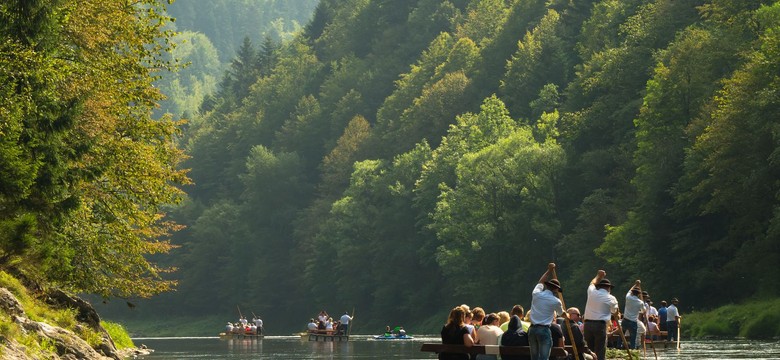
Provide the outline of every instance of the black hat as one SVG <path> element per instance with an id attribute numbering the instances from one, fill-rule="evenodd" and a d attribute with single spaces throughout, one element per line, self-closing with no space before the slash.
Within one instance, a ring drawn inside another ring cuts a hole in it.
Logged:
<path id="1" fill-rule="evenodd" d="M 562 292 L 562 288 L 559 281 L 556 279 L 553 279 L 546 281 L 545 284 L 549 288 L 556 288 L 557 290 Z"/>
<path id="2" fill-rule="evenodd" d="M 635 288 L 631 288 L 631 292 L 635 295 L 637 295 L 641 292 L 640 291 L 639 289 L 634 287 Z"/>
<path id="3" fill-rule="evenodd" d="M 596 287 L 600 287 L 607 288 L 607 287 L 612 288 L 613 286 L 609 280 L 605 278 L 602 278 L 596 285 Z"/>
<path id="4" fill-rule="evenodd" d="M 672 303 L 675 303 L 679 301 L 677 298 L 673 298 L 672 301 Z"/>

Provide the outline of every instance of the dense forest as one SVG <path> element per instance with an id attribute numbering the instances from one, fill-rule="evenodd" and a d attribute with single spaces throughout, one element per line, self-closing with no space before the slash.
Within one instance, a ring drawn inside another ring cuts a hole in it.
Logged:
<path id="1" fill-rule="evenodd" d="M 179 205 L 163 208 L 175 226 L 169 252 L 145 257 L 161 268 L 179 271 L 159 274 L 163 281 L 177 282 L 176 291 L 138 302 L 133 315 L 148 318 L 214 315 L 235 316 L 237 306 L 261 315 L 274 332 L 301 329 L 309 317 L 323 308 L 336 313 L 354 309 L 365 324 L 444 322 L 447 309 L 461 302 L 494 310 L 530 303 L 530 292 L 549 261 L 556 262 L 568 305 L 584 305 L 585 288 L 598 269 L 604 269 L 621 294 L 637 277 L 656 300 L 680 297 L 683 311 L 707 308 L 755 297 L 777 297 L 780 290 L 780 150 L 780 2 L 748 0 L 321 0 L 299 34 L 287 40 L 255 41 L 242 37 L 216 91 L 205 97 L 175 139 L 187 157 L 177 169 L 186 169 L 188 178 L 172 177 L 186 194 Z M 90 254 L 120 235 L 112 226 L 107 231 L 59 216 L 41 229 L 51 232 L 38 254 L 63 246 L 74 259 L 82 255 L 69 239 L 82 239 Z M 42 100 L 52 104 L 37 115 L 55 125 L 32 131 L 42 140 L 34 145 L 71 157 L 71 133 L 55 130 L 68 101 L 41 90 Z M 49 192 L 62 197 L 71 190 L 62 174 L 38 181 L 26 204 L 40 213 L 71 214 L 76 204 L 49 201 Z M 3 182 L 2 226 L 19 234 L 28 226 L 14 191 Z M 4 136 L 0 149 L 4 178 L 16 153 Z M 7 264 L 19 241 L 4 229 L 3 256 Z M 115 151 L 99 165 L 113 167 L 132 166 Z M 123 213 L 105 212 L 103 221 L 122 226 Z M 208 9 L 192 8 L 191 21 L 208 20 Z M 78 166 L 77 173 L 91 181 L 97 176 Z M 115 208 L 98 202 L 91 213 Z M 58 162 L 36 162 L 61 171 Z M 122 253 L 122 245 L 98 255 Z M 3 102 L 0 110 L 22 111 Z M 84 142 L 85 151 L 101 148 Z M 137 230 L 144 238 L 158 234 Z"/>
<path id="2" fill-rule="evenodd" d="M 515 303 L 528 304 L 530 291 L 549 260 L 557 262 L 570 304 L 583 304 L 586 285 L 600 267 L 622 288 L 639 277 L 656 299 L 680 297 L 687 309 L 710 307 L 751 297 L 777 295 L 778 231 L 778 33 L 780 4 L 772 1 L 692 0 L 621 1 L 439 0 L 320 1 L 304 32 L 278 49 L 244 41 L 218 91 L 193 117 L 182 140 L 193 185 L 185 188 L 189 198 L 171 216 L 188 227 L 173 237 L 178 247 L 166 261 L 180 269 L 178 292 L 157 299 L 149 311 L 170 314 L 234 314 L 236 304 L 264 315 L 275 328 L 301 327 L 306 317 L 322 308 L 338 311 L 358 309 L 365 321 L 410 323 L 437 316 L 459 302 L 503 310 Z"/>
<path id="3" fill-rule="evenodd" d="M 179 0 L 167 6 L 166 12 L 173 20 L 165 24 L 167 29 L 172 31 L 170 42 L 174 45 L 166 55 L 169 61 L 182 65 L 175 72 L 158 72 L 159 80 L 154 83 L 166 96 L 155 110 L 155 116 L 161 116 L 169 112 L 174 118 L 190 118 L 197 113 L 204 99 L 219 91 L 219 82 L 233 57 L 241 47 L 244 41 L 254 41 L 270 48 L 293 37 L 310 18 L 318 0 L 297 0 L 292 3 L 286 0 L 215 0 L 203 1 Z"/>

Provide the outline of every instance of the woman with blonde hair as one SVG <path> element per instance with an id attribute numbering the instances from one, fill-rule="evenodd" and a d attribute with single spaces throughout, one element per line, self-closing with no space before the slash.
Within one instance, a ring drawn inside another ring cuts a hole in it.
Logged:
<path id="1" fill-rule="evenodd" d="M 464 345 L 468 347 L 474 346 L 473 340 L 465 325 L 465 312 L 463 308 L 459 306 L 452 309 L 449 315 L 447 324 L 444 325 L 441 331 L 442 344 L 451 344 Z M 469 354 L 454 353 L 448 353 L 444 352 L 439 354 L 438 358 L 441 360 L 469 360 Z"/>

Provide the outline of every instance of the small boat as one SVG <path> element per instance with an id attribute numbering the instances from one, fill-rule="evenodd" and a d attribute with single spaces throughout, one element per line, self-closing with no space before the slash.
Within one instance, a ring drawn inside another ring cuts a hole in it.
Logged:
<path id="1" fill-rule="evenodd" d="M 221 332 L 223 333 L 219 333 L 220 340 L 221 339 L 260 339 L 264 338 L 264 334 L 242 333 L 231 333 Z"/>
<path id="2" fill-rule="evenodd" d="M 375 335 L 373 338 L 377 340 L 403 340 L 414 339 L 414 337 L 413 336 L 405 335 L 407 334 L 401 335 L 384 334 L 382 335 Z"/>

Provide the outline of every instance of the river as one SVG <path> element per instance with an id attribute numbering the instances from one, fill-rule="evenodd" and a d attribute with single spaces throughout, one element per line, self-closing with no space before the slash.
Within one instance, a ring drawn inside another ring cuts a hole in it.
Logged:
<path id="1" fill-rule="evenodd" d="M 138 357 L 147 360 L 212 359 L 218 360 L 232 359 L 436 359 L 436 354 L 419 352 L 422 342 L 439 342 L 439 336 L 418 336 L 414 339 L 401 341 L 375 340 L 370 336 L 353 335 L 350 341 L 345 343 L 327 343 L 302 341 L 298 336 L 270 336 L 260 340 L 223 340 L 215 337 L 197 338 L 143 338 L 133 339 L 137 346 L 143 344 L 154 350 L 153 354 Z M 658 359 L 669 360 L 734 359 L 780 359 L 780 341 L 757 341 L 733 339 L 734 340 L 712 340 L 682 341 L 681 350 L 669 349 L 658 350 Z M 651 350 L 648 350 L 647 359 L 655 359 Z"/>

